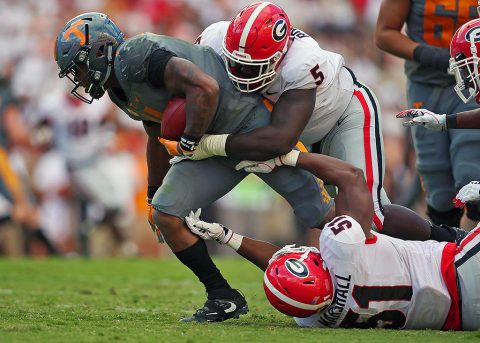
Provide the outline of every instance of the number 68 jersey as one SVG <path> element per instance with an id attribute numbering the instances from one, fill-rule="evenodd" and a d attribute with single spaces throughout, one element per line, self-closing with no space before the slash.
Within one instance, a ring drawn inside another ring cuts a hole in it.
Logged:
<path id="1" fill-rule="evenodd" d="M 320 252 L 332 278 L 335 289 L 333 302 L 324 310 L 308 318 L 295 318 L 298 325 L 312 327 L 399 328 L 418 329 L 422 328 L 439 329 L 444 328 L 451 308 L 452 298 L 442 273 L 442 253 L 447 244 L 431 241 L 422 242 L 402 240 L 375 233 L 373 238 L 366 240 L 361 226 L 350 216 L 340 216 L 328 223 L 323 230 L 320 237 Z"/>

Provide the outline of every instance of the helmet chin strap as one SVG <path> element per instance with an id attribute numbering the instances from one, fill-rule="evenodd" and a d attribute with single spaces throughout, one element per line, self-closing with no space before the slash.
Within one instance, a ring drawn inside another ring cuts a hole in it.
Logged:
<path id="1" fill-rule="evenodd" d="M 107 81 L 109 78 L 111 72 L 113 61 L 113 55 L 112 57 L 113 51 L 113 44 L 111 43 L 107 43 L 107 69 L 106 74 L 100 85 L 101 88 L 104 89 L 104 85 Z"/>
<path id="2" fill-rule="evenodd" d="M 105 84 L 108 80 L 110 76 L 112 68 L 113 60 L 113 44 L 109 43 L 107 45 L 107 69 L 104 77 L 101 82 L 99 82 L 98 86 L 97 84 L 94 90 L 92 89 L 93 85 L 91 83 L 88 92 L 92 98 L 97 99 L 98 99 L 103 96 L 106 90 L 105 90 L 104 86 Z"/>

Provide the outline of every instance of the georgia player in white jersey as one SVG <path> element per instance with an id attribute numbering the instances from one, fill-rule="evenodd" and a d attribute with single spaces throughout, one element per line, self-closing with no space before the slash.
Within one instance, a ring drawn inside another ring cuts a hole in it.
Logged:
<path id="1" fill-rule="evenodd" d="M 384 217 L 382 204 L 390 203 L 383 188 L 384 164 L 383 141 L 380 122 L 380 108 L 374 95 L 366 86 L 357 81 L 352 71 L 345 67 L 342 55 L 322 49 L 315 40 L 300 30 L 291 26 L 287 15 L 279 6 L 268 2 L 257 2 L 246 7 L 230 22 L 222 21 L 211 25 L 203 31 L 195 43 L 209 46 L 223 56 L 228 74 L 235 85 L 242 92 L 258 91 L 274 104 L 271 125 L 244 134 L 218 136 L 211 153 L 231 156 L 247 160 L 265 160 L 286 153 L 292 149 L 299 139 L 306 145 L 312 145 L 312 151 L 336 157 L 349 162 L 364 170 L 375 205 L 375 227 L 382 229 Z M 208 141 L 216 140 L 216 136 L 209 136 Z"/>
<path id="2" fill-rule="evenodd" d="M 367 192 L 367 186 L 362 171 L 342 161 L 327 156 L 295 151 L 281 158 L 290 161 L 290 165 L 305 169 L 328 182 L 336 185 L 339 190 L 336 202 L 336 218 L 323 228 L 320 238 L 320 255 L 315 248 L 297 248 L 290 246 L 280 249 L 272 244 L 241 236 L 218 224 L 202 222 L 197 211 L 186 218 L 187 224 L 193 232 L 205 239 L 214 239 L 233 248 L 241 255 L 265 271 L 264 286 L 267 297 L 274 307 L 289 315 L 302 315 L 302 318 L 294 318 L 298 325 L 309 327 L 403 328 L 412 329 L 475 330 L 480 328 L 480 233 L 480 225 L 472 231 L 459 244 L 451 243 L 402 241 L 370 230 L 373 204 Z"/>

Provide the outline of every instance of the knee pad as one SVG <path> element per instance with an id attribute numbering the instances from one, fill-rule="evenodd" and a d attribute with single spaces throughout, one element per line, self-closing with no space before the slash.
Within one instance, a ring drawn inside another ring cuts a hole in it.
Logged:
<path id="1" fill-rule="evenodd" d="M 468 218 L 474 221 L 480 221 L 480 203 L 478 202 L 470 202 L 466 204 L 466 214 Z"/>
<path id="2" fill-rule="evenodd" d="M 437 225 L 444 224 L 454 227 L 460 227 L 460 220 L 463 214 L 463 209 L 458 208 L 454 208 L 448 211 L 438 211 L 433 208 L 429 205 L 427 205 L 427 209 L 426 213 L 432 222 Z"/>

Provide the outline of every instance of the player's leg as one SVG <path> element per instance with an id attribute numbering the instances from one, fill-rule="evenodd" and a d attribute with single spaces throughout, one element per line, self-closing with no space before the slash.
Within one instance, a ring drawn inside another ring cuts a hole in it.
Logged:
<path id="1" fill-rule="evenodd" d="M 461 306 L 462 330 L 476 330 L 480 329 L 480 241 L 480 227 L 473 229 L 460 243 L 461 248 L 455 258 L 455 266 L 457 273 Z"/>
<path id="2" fill-rule="evenodd" d="M 434 224 L 438 225 L 443 224 L 458 227 L 463 212 L 453 207 L 452 200 L 455 195 L 454 179 L 453 179 L 449 148 L 450 144 L 450 138 L 448 132 L 439 132 L 430 130 L 416 125 L 412 130 L 412 134 L 416 155 L 416 162 L 418 171 L 421 177 L 427 198 L 427 214 Z M 414 83 L 409 83 L 408 92 L 408 99 L 409 107 L 414 108 L 426 108 L 437 113 L 448 113 L 450 100 L 458 98 L 453 94 L 449 97 L 444 94 L 445 89 L 440 87 L 433 87 L 426 85 Z"/>
<path id="3" fill-rule="evenodd" d="M 383 187 L 384 165 L 383 140 L 382 141 L 379 107 L 373 94 L 368 88 L 359 84 L 352 100 L 347 109 L 340 119 L 335 129 L 331 131 L 322 142 L 322 153 L 342 159 L 360 168 L 364 171 L 367 182 L 370 189 L 375 207 L 374 226 L 385 234 L 403 239 L 418 240 L 433 239 L 439 241 L 455 241 L 459 234 L 455 229 L 439 227 L 431 224 L 409 209 L 396 205 L 391 205 Z M 459 232 L 462 237 L 463 232 Z"/>
<path id="4" fill-rule="evenodd" d="M 379 230 L 383 229 L 384 215 L 383 205 L 390 203 L 383 186 L 385 163 L 383 148 L 383 142 L 380 118 L 380 108 L 374 94 L 365 86 L 357 82 L 355 91 L 351 101 L 344 113 L 340 118 L 335 128 L 322 140 L 321 147 L 321 153 L 338 158 L 348 162 L 364 171 L 365 177 L 373 200 L 375 213 L 374 216 L 374 225 Z"/>
<path id="5" fill-rule="evenodd" d="M 456 191 L 471 181 L 476 180 L 480 180 L 480 136 L 478 130 L 449 130 L 450 140 L 450 156 Z M 474 227 L 480 220 L 480 204 L 477 202 L 469 202 L 466 206 L 466 216 L 474 222 Z M 447 113 L 456 113 L 471 110 L 479 107 L 475 102 L 465 104 L 457 98 L 452 98 L 458 101 L 454 105 L 452 110 Z M 455 92 L 451 89 L 448 89 L 444 91 L 447 96 L 453 97 Z"/>
<path id="6" fill-rule="evenodd" d="M 232 189 L 247 175 L 243 172 L 237 172 L 234 168 L 237 162 L 223 157 L 216 157 L 200 161 L 184 161 L 172 166 L 163 181 L 152 202 L 155 211 L 153 216 L 166 241 L 178 259 L 190 269 L 204 285 L 207 293 L 208 299 L 204 306 L 191 317 L 184 321 L 220 321 L 241 315 L 248 311 L 248 307 L 244 298 L 237 290 L 232 289 L 215 265 L 209 255 L 204 241 L 190 232 L 184 223 L 183 219 L 190 211 L 209 205 Z"/>

